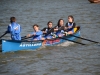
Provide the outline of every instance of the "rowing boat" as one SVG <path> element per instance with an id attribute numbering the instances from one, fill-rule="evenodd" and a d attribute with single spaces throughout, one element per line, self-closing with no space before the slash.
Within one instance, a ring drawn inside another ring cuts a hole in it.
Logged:
<path id="1" fill-rule="evenodd" d="M 52 46 L 60 44 L 65 42 L 69 40 L 71 41 L 72 39 L 72 41 L 76 39 L 76 37 L 68 35 L 69 36 L 65 36 L 60 38 L 48 39 L 44 40 L 32 41 L 23 40 L 19 41 L 13 40 L 8 40 L 2 39 L 2 51 L 3 53 L 8 52 L 12 52 L 22 50 L 36 50 L 43 46 Z M 80 28 L 78 25 L 77 30 L 73 35 L 78 36 L 80 36 Z M 66 41 L 66 39 L 67 39 L 67 40 Z"/>
<path id="2" fill-rule="evenodd" d="M 44 40 L 33 41 L 21 40 L 23 41 L 9 40 L 2 39 L 2 51 L 3 53 L 8 52 L 16 51 L 23 50 L 35 50 L 43 46 L 52 46 L 60 44 L 65 42 L 69 40 L 73 40 L 72 41 L 76 39 L 76 37 L 72 36 L 68 35 L 70 36 L 65 36 L 61 38 L 48 39 Z M 77 27 L 77 29 L 76 33 L 75 33 L 72 35 L 79 36 L 80 36 L 80 27 Z M 67 40 L 66 41 L 66 39 L 67 39 Z"/>

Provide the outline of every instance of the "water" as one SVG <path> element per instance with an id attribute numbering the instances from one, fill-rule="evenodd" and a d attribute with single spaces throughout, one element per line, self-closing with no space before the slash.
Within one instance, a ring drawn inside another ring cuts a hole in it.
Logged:
<path id="1" fill-rule="evenodd" d="M 84 40 L 79 41 L 87 44 L 89 44 L 85 46 L 77 44 L 69 43 L 58 46 L 50 47 L 43 48 L 36 51 L 21 51 L 8 53 L 2 54 L 4 53 L 0 53 L 0 75 L 100 75 L 100 45 L 95 44 Z M 63 18 L 65 23 L 67 22 L 67 16 L 69 15 L 73 15 L 75 19 L 76 24 L 81 26 L 81 36 L 86 38 L 89 39 L 100 42 L 100 31 L 99 33 L 100 25 L 100 4 L 91 4 L 87 1 L 89 0 L 28 0 L 30 1 L 24 0 L 0 0 L 0 35 L 2 35 L 6 30 L 7 26 L 9 23 L 9 19 L 11 16 L 15 16 L 17 18 L 17 22 L 21 25 L 22 29 L 22 31 L 21 35 L 24 36 L 29 33 L 33 31 L 32 26 L 32 25 L 36 23 L 40 26 L 40 30 L 41 29 L 46 26 L 48 21 L 52 21 L 54 26 L 56 25 L 58 20 L 61 18 Z M 9 39 L 10 34 L 8 34 L 2 38 Z"/>

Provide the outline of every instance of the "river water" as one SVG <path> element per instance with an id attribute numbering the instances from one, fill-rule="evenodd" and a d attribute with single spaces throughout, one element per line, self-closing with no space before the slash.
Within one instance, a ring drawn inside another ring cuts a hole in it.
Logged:
<path id="1" fill-rule="evenodd" d="M 100 75 L 100 44 L 95 44 L 85 40 L 81 40 L 79 41 L 88 44 L 84 46 L 83 45 L 70 43 L 70 42 L 66 44 L 66 43 L 60 46 L 48 47 L 40 49 L 36 51 L 20 51 L 16 52 L 2 53 L 0 51 L 0 75 Z M 63 18 L 65 23 L 67 22 L 67 16 L 69 15 L 73 15 L 75 20 L 76 24 L 81 26 L 81 36 L 86 38 L 89 39 L 100 42 L 100 31 L 99 33 L 100 27 L 100 4 L 92 4 L 87 1 L 89 0 L 0 0 L 0 35 L 2 35 L 6 30 L 7 26 L 9 23 L 9 19 L 11 16 L 15 16 L 17 18 L 17 22 L 21 25 L 22 29 L 22 31 L 21 35 L 24 36 L 29 33 L 33 31 L 32 26 L 35 23 L 39 25 L 41 29 L 46 26 L 46 25 L 48 21 L 52 21 L 54 26 L 56 25 L 58 20 L 61 18 Z M 7 35 L 2 38 L 5 39 L 9 39 L 10 37 L 10 35 L 8 33 Z"/>

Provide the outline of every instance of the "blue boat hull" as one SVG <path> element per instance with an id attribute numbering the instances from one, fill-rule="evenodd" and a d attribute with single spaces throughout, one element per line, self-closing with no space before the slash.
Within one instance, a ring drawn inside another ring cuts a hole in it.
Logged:
<path id="1" fill-rule="evenodd" d="M 65 37 L 64 36 L 62 40 L 62 38 L 59 38 L 47 40 L 41 41 L 43 40 L 39 41 L 20 41 L 6 40 L 2 40 L 2 51 L 3 53 L 8 52 L 10 52 L 22 50 L 35 50 L 43 46 L 53 46 L 59 44 L 60 44 L 69 40 L 72 40 L 73 41 L 77 38 L 73 36 L 65 36 Z M 80 31 L 79 30 L 74 34 L 72 35 L 79 36 L 80 36 Z M 68 40 L 66 40 L 67 38 Z M 65 39 L 64 39 L 64 38 L 65 38 Z"/>
<path id="2" fill-rule="evenodd" d="M 34 50 L 41 47 L 42 46 L 42 42 L 34 42 L 30 41 L 32 42 L 26 41 L 18 41 L 6 40 L 2 40 L 2 52 L 4 53 L 5 52 L 9 52 L 22 50 L 26 50 L 30 49 Z"/>

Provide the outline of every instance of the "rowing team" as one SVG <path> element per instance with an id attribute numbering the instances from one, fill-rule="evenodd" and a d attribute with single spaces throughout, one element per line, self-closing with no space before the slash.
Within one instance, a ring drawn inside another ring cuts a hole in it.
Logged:
<path id="1" fill-rule="evenodd" d="M 41 30 L 39 30 L 39 26 L 36 24 L 33 25 L 34 32 L 31 33 L 26 36 L 26 38 L 31 37 L 32 39 L 30 40 L 39 40 L 52 39 L 53 38 L 67 36 L 68 34 L 72 34 L 76 31 L 74 31 L 75 29 L 76 23 L 75 25 L 74 19 L 72 15 L 69 15 L 68 17 L 68 21 L 64 27 L 64 20 L 63 19 L 59 19 L 57 25 L 58 26 L 53 27 L 53 24 L 50 20 L 47 24 L 47 27 L 46 27 Z M 6 33 L 10 33 L 11 35 L 11 39 L 14 40 L 21 40 L 21 34 L 20 36 L 21 30 L 21 28 L 19 24 L 17 23 L 16 22 L 16 18 L 15 17 L 11 17 L 10 20 L 11 24 L 9 24 L 7 29 Z"/>

